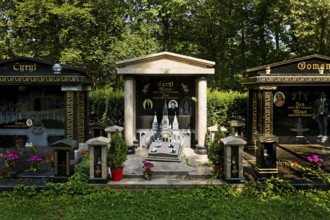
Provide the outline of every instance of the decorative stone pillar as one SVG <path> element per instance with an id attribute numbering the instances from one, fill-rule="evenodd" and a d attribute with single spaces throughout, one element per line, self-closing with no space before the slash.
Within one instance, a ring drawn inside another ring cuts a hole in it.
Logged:
<path id="1" fill-rule="evenodd" d="M 134 78 L 132 77 L 125 77 L 124 80 L 125 80 L 124 85 L 125 96 L 124 101 L 125 106 L 124 109 L 124 116 L 125 120 L 124 125 L 124 135 L 125 141 L 128 146 L 133 145 L 133 142 L 135 138 L 135 133 L 134 129 L 135 121 L 135 113 L 134 108 L 135 110 L 134 102 L 135 104 L 134 91 Z"/>
<path id="2" fill-rule="evenodd" d="M 62 139 L 51 144 L 51 147 L 54 151 L 55 156 L 54 161 L 54 181 L 63 181 L 67 180 L 69 176 L 73 173 L 74 165 L 73 160 L 72 160 L 74 155 L 73 152 L 77 149 L 78 143 L 76 140 L 70 139 Z"/>
<path id="3" fill-rule="evenodd" d="M 67 92 L 66 93 L 66 138 L 74 138 L 74 120 L 75 116 L 74 105 L 75 98 L 74 97 L 74 92 L 69 91 Z"/>
<path id="4" fill-rule="evenodd" d="M 207 152 L 205 140 L 207 132 L 207 84 L 206 77 L 202 77 L 197 80 L 198 90 L 197 99 L 197 103 L 198 121 L 196 127 L 198 129 L 197 136 L 198 134 L 197 145 L 195 151 L 198 154 L 206 154 Z"/>
<path id="5" fill-rule="evenodd" d="M 66 101 L 66 138 L 74 139 L 81 143 L 85 142 L 88 136 L 88 123 L 86 123 L 88 120 L 88 103 L 87 98 L 90 87 L 88 86 L 84 86 L 80 85 L 76 86 L 66 86 L 61 86 L 61 91 L 65 91 Z"/>
<path id="6" fill-rule="evenodd" d="M 263 132 L 261 133 L 268 135 L 273 134 L 273 96 L 273 92 L 271 91 L 263 91 L 263 110 L 264 108 L 263 117 Z M 267 89 L 273 90 L 272 86 L 271 88 L 269 88 Z"/>
<path id="7" fill-rule="evenodd" d="M 243 148 L 246 144 L 246 140 L 245 142 L 242 138 L 232 136 L 228 136 L 230 137 L 222 138 L 221 141 L 224 146 L 224 177 L 227 182 L 234 183 L 244 183 L 243 168 Z"/>
<path id="8" fill-rule="evenodd" d="M 276 176 L 278 173 L 278 171 L 276 163 L 276 148 L 279 142 L 279 138 L 273 135 L 260 135 L 255 137 L 257 137 L 257 143 L 256 162 L 255 171 L 257 175 L 259 180 L 264 180 L 272 176 Z"/>
<path id="9" fill-rule="evenodd" d="M 248 144 L 247 145 L 247 149 L 251 150 L 255 150 L 256 148 L 256 140 L 255 136 L 258 132 L 258 93 L 256 90 L 252 89 L 250 89 L 249 92 L 249 100 L 248 111 L 247 124 L 251 126 L 247 126 L 246 130 L 247 132 L 247 140 Z"/>
<path id="10" fill-rule="evenodd" d="M 94 183 L 106 183 L 108 178 L 107 165 L 107 151 L 111 140 L 107 138 L 103 137 L 100 137 L 102 136 L 90 139 L 85 143 L 88 144 L 89 149 L 90 163 L 90 175 L 89 182 Z"/>

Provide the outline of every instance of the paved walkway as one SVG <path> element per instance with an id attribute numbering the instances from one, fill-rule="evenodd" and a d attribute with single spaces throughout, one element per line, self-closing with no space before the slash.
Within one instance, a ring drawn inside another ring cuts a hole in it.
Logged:
<path id="1" fill-rule="evenodd" d="M 207 155 L 199 155 L 194 153 L 193 149 L 187 148 L 183 148 L 181 162 L 170 162 L 152 161 L 154 165 L 152 180 L 145 180 L 143 177 L 143 163 L 147 156 L 147 149 L 141 147 L 136 149 L 135 154 L 128 155 L 128 159 L 125 163 L 123 180 L 119 181 L 114 181 L 110 180 L 103 184 L 96 184 L 100 186 L 118 188 L 188 188 L 205 185 L 223 185 L 225 180 L 213 178 L 213 171 L 211 165 L 208 160 Z M 330 169 L 330 149 L 319 145 L 283 145 L 277 148 L 277 158 L 279 163 L 286 160 L 297 161 L 303 165 L 308 165 L 307 156 L 317 154 L 324 159 L 325 169 Z M 30 175 L 28 171 L 21 172 L 17 178 L 0 180 L 0 187 L 7 188 L 16 184 L 34 185 L 33 184 L 43 186 L 47 182 L 47 178 L 51 176 L 51 171 L 49 166 L 44 172 L 45 176 L 36 176 Z M 243 168 L 246 181 L 255 181 L 254 165 L 256 163 L 254 150 L 243 154 Z M 282 179 L 286 179 L 295 184 L 314 184 L 311 180 L 305 177 L 298 177 L 289 169 L 278 165 L 279 175 Z M 244 187 L 244 184 L 237 184 L 237 187 Z"/>
<path id="2" fill-rule="evenodd" d="M 115 181 L 109 180 L 106 185 L 116 188 L 167 188 L 186 187 L 184 188 L 195 187 L 201 185 L 207 185 L 211 184 L 216 185 L 220 185 L 224 183 L 221 180 L 213 178 L 213 171 L 208 160 L 207 155 L 201 155 L 195 154 L 193 150 L 189 148 L 184 148 L 182 152 L 182 157 L 181 162 L 173 162 L 151 161 L 154 165 L 152 179 L 147 181 L 143 177 L 143 163 L 147 156 L 147 149 L 141 147 L 136 149 L 135 154 L 128 155 L 128 159 L 125 163 L 123 178 L 121 181 Z"/>

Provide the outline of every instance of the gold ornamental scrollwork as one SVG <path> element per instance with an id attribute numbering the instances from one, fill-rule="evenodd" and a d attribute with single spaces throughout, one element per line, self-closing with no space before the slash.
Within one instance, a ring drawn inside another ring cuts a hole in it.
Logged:
<path id="1" fill-rule="evenodd" d="M 277 136 L 271 135 L 261 135 L 257 137 L 257 140 L 261 143 L 277 143 L 279 142 L 279 138 Z"/>
<path id="2" fill-rule="evenodd" d="M 261 86 L 257 87 L 259 90 L 276 90 L 277 88 L 277 86 Z"/>
<path id="3" fill-rule="evenodd" d="M 67 104 L 66 111 L 66 126 L 67 138 L 73 138 L 73 132 L 74 134 L 73 127 L 73 122 L 74 108 L 73 110 L 74 104 L 74 96 L 73 92 L 67 92 L 66 97 L 67 97 L 66 104 Z"/>
<path id="4" fill-rule="evenodd" d="M 46 82 L 48 83 L 57 82 L 55 83 L 62 82 L 66 83 L 69 82 L 84 82 L 88 83 L 89 81 L 86 77 L 82 76 L 72 77 L 74 76 L 3 76 L 1 77 L 0 78 L 0 82 L 4 83 L 8 82 L 13 83 L 31 82 L 36 83 L 42 83 Z"/>
<path id="5" fill-rule="evenodd" d="M 252 98 L 252 134 L 256 134 L 258 130 L 257 129 L 258 120 L 257 116 L 258 110 L 257 106 L 258 100 L 258 95 L 256 91 L 253 91 Z"/>
<path id="6" fill-rule="evenodd" d="M 264 116 L 264 130 L 265 134 L 271 134 L 272 129 L 271 128 L 271 117 L 272 99 L 272 92 L 265 92 L 264 109 L 265 109 Z"/>

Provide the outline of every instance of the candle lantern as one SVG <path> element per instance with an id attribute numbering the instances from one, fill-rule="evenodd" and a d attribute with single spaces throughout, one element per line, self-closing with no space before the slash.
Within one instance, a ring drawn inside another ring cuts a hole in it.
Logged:
<path id="1" fill-rule="evenodd" d="M 76 140 L 68 139 L 62 139 L 51 144 L 51 147 L 54 151 L 55 156 L 54 157 L 54 181 L 60 182 L 65 181 L 68 179 L 68 178 L 73 172 L 75 160 L 74 157 L 74 150 L 77 150 L 78 146 L 78 142 Z"/>
<path id="2" fill-rule="evenodd" d="M 218 126 L 217 125 L 213 125 L 215 126 L 208 127 L 209 135 L 210 142 L 213 142 L 214 140 L 215 134 L 218 130 Z"/>
<path id="3" fill-rule="evenodd" d="M 223 138 L 221 139 L 221 143 L 219 144 L 223 144 L 224 150 L 224 177 L 227 182 L 232 183 L 244 183 L 243 168 L 243 158 L 242 156 L 243 152 L 243 148 L 246 144 L 246 141 L 245 141 L 241 138 L 233 136 L 228 136 L 230 137 Z"/>
<path id="4" fill-rule="evenodd" d="M 272 176 L 276 176 L 278 173 L 278 171 L 276 163 L 276 148 L 278 144 L 279 140 L 279 138 L 273 135 L 259 135 L 261 136 L 256 136 L 256 143 L 257 147 L 256 158 L 256 162 L 255 171 L 257 175 L 259 180 L 263 180 L 268 178 Z"/>
<path id="5" fill-rule="evenodd" d="M 96 137 L 91 139 L 86 142 L 89 148 L 90 166 L 90 175 L 89 182 L 94 183 L 107 183 L 108 176 L 107 167 L 107 151 L 111 140 L 107 138 L 100 136 L 101 137 Z"/>
<path id="6" fill-rule="evenodd" d="M 106 137 L 105 126 L 101 123 L 96 122 L 96 123 L 91 124 L 90 126 L 90 130 L 92 138 L 100 136 L 102 136 Z"/>
<path id="7" fill-rule="evenodd" d="M 110 127 L 109 127 L 105 129 L 106 134 L 107 132 L 107 136 L 111 141 L 111 137 L 115 132 L 117 130 L 118 130 L 120 135 L 122 135 L 122 133 L 124 129 L 124 128 L 120 126 L 115 125 Z M 135 154 L 135 148 L 136 148 L 138 143 L 135 143 L 135 144 L 128 146 L 127 153 L 128 154 Z"/>
<path id="8" fill-rule="evenodd" d="M 244 137 L 243 131 L 245 124 L 243 121 L 239 120 L 232 120 L 228 122 L 228 123 L 230 127 L 230 134 L 233 136 Z"/>

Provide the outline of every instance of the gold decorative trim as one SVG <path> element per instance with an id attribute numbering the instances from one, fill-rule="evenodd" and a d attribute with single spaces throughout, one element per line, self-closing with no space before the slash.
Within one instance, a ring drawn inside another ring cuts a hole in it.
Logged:
<path id="1" fill-rule="evenodd" d="M 258 126 L 257 124 L 258 133 L 263 133 L 263 116 L 264 112 L 263 107 L 263 94 L 260 90 L 258 93 L 258 99 L 257 103 L 258 111 L 257 109 L 258 115 L 257 113 L 258 121 Z"/>
<path id="2" fill-rule="evenodd" d="M 271 135 L 261 135 L 256 137 L 258 141 L 258 142 L 263 143 L 278 143 L 279 139 L 277 136 Z"/>
<path id="3" fill-rule="evenodd" d="M 83 76 L 36 76 L 0 76 L 0 82 L 3 83 L 9 82 L 10 83 L 20 83 L 24 82 L 29 83 L 29 82 L 38 83 L 46 83 L 44 82 L 50 83 L 54 83 L 63 82 L 61 83 L 67 82 L 86 83 L 90 83 L 90 80 L 87 78 Z"/>
<path id="4" fill-rule="evenodd" d="M 249 84 L 268 83 L 330 83 L 330 76 L 323 75 L 319 75 L 317 72 L 318 75 L 312 76 L 264 76 L 259 76 L 248 78 L 244 80 L 242 80 L 242 84 Z"/>
<path id="5" fill-rule="evenodd" d="M 73 101 L 74 99 L 73 94 L 74 96 L 73 92 L 67 92 L 66 95 L 66 134 L 67 138 L 73 138 L 74 131 L 73 130 L 73 119 L 74 111 L 73 107 L 74 105 Z"/>
<path id="6" fill-rule="evenodd" d="M 263 90 L 276 90 L 277 88 L 277 86 L 260 86 L 256 89 Z"/>
<path id="7" fill-rule="evenodd" d="M 256 91 L 253 91 L 252 96 L 252 134 L 256 134 L 258 132 L 257 127 L 257 116 L 258 111 L 257 106 L 258 103 L 257 96 L 258 98 L 257 93 Z M 255 141 L 253 137 L 252 139 L 253 143 Z"/>
<path id="8" fill-rule="evenodd" d="M 264 104 L 265 113 L 264 111 L 264 133 L 266 134 L 270 134 L 272 133 L 271 124 L 271 110 L 272 104 L 271 106 L 272 100 L 272 92 L 268 92 L 268 91 L 264 93 L 265 97 Z"/>
<path id="9" fill-rule="evenodd" d="M 77 103 L 78 101 L 77 110 L 77 134 L 78 142 L 84 142 L 85 140 L 85 92 L 77 92 Z"/>

